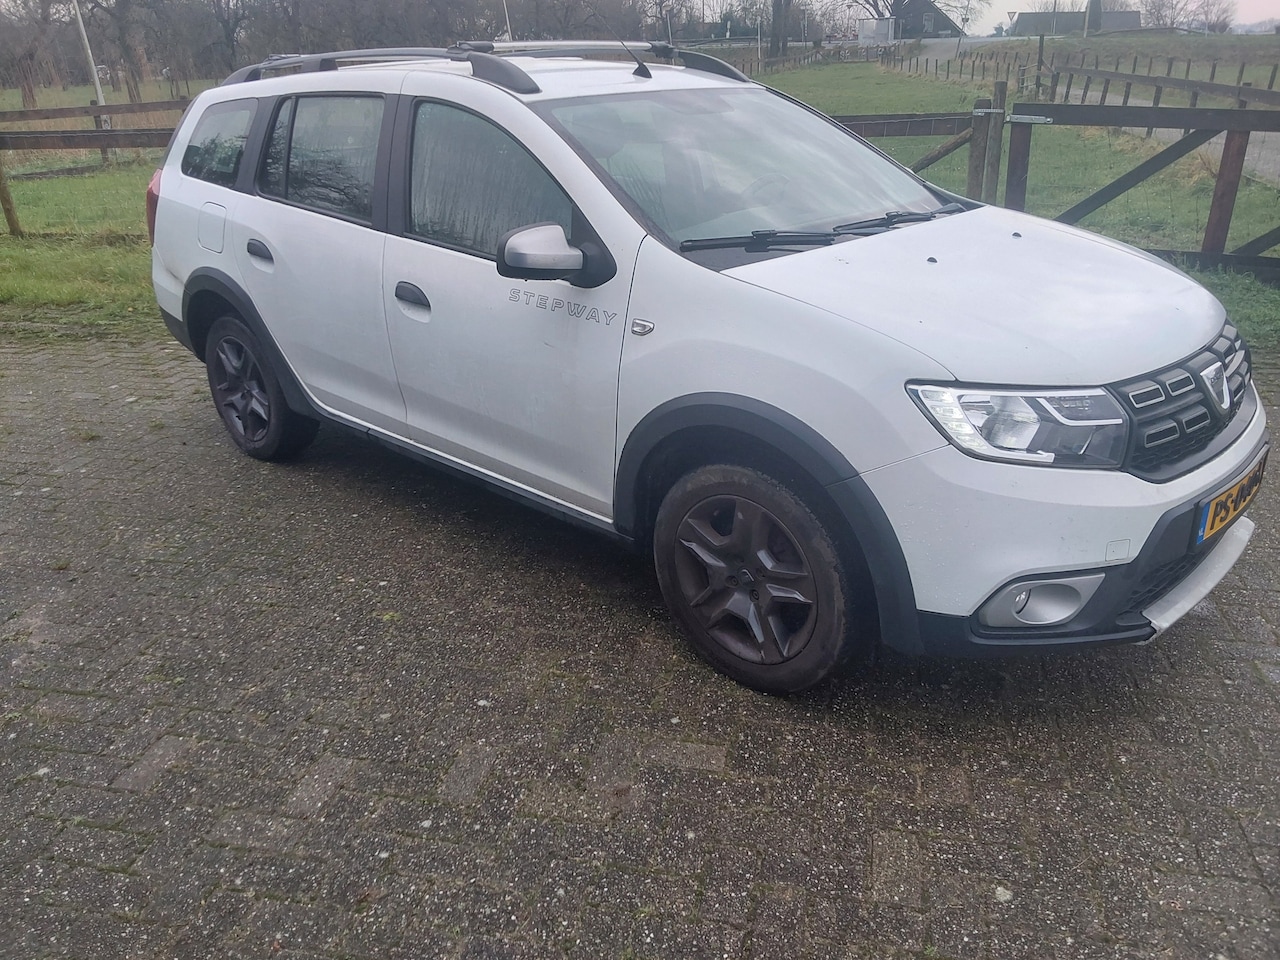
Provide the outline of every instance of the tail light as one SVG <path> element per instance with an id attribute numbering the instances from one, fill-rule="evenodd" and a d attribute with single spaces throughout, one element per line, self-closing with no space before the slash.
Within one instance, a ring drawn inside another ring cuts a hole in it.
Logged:
<path id="1" fill-rule="evenodd" d="M 154 246 L 156 220 L 161 181 L 161 169 L 156 169 L 149 182 L 146 192 L 146 218 L 150 243 Z"/>

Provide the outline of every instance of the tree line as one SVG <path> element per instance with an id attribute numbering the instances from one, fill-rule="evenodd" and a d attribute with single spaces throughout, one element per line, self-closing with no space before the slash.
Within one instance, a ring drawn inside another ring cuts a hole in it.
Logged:
<path id="1" fill-rule="evenodd" d="M 441 46 L 464 39 L 669 39 L 678 41 L 730 36 L 759 36 L 771 56 L 786 55 L 788 42 L 847 32 L 854 18 L 898 16 L 907 0 L 77 0 L 99 79 L 113 89 L 116 98 L 138 102 L 143 80 L 168 78 L 174 96 L 190 79 L 222 77 L 238 67 L 276 54 L 394 46 Z M 0 0 L 0 88 L 20 88 L 24 108 L 37 107 L 41 89 L 93 81 L 76 22 L 76 0 Z M 935 0 L 942 10 L 978 9 L 992 0 Z"/>

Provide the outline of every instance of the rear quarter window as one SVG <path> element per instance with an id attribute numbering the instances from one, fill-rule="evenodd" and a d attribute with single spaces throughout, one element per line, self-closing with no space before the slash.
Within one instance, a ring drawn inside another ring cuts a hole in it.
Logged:
<path id="1" fill-rule="evenodd" d="M 212 105 L 201 116 L 183 153 L 181 167 L 183 174 L 228 188 L 234 186 L 239 173 L 247 137 L 256 109 L 256 100 L 239 100 Z"/>

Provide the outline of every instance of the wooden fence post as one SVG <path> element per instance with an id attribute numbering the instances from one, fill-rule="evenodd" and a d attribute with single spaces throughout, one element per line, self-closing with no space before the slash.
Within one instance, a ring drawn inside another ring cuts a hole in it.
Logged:
<path id="1" fill-rule="evenodd" d="M 990 124 L 988 128 L 988 142 L 983 179 L 983 193 L 982 198 L 986 203 L 993 204 L 997 202 L 1003 141 L 1003 133 L 1008 85 L 1006 81 L 996 81 L 993 90 L 993 107 L 997 112 L 990 114 Z"/>
<path id="2" fill-rule="evenodd" d="M 1004 206 L 1009 209 L 1025 211 L 1032 132 L 1034 124 L 1022 122 L 1011 124 L 1010 135 L 1008 165 L 1006 179 Z"/>
<path id="3" fill-rule="evenodd" d="M 1228 130 L 1226 135 L 1202 245 L 1202 252 L 1220 254 L 1224 252 L 1242 172 L 1249 139 L 1249 130 Z"/>
<path id="4" fill-rule="evenodd" d="M 94 126 L 96 130 L 109 129 L 111 124 L 110 119 L 106 118 L 105 124 L 103 115 L 94 114 L 93 119 Z M 110 156 L 108 148 L 104 147 L 100 149 L 102 165 L 107 167 L 110 163 Z M 98 106 L 98 100 L 90 100 L 89 106 Z"/>
<path id="5" fill-rule="evenodd" d="M 24 235 L 17 216 L 16 210 L 10 190 L 3 162 L 3 154 L 0 152 L 0 202 L 10 235 L 19 238 Z"/>
<path id="6" fill-rule="evenodd" d="M 1037 102 L 1040 100 L 1042 81 L 1042 73 L 1045 67 L 1043 59 L 1045 36 L 1041 34 L 1038 41 L 1038 46 L 1035 87 L 1035 98 Z"/>
<path id="7" fill-rule="evenodd" d="M 992 101 L 986 97 L 975 101 L 973 109 L 974 113 L 972 120 L 966 195 L 974 199 L 981 199 L 982 195 L 988 137 L 988 131 L 991 115 L 984 112 L 992 107 Z"/>
<path id="8" fill-rule="evenodd" d="M 1157 85 L 1155 87 L 1152 99 L 1152 107 L 1158 107 L 1160 103 L 1163 88 Z M 1147 127 L 1145 134 L 1145 138 L 1151 138 L 1153 131 L 1153 127 Z"/>

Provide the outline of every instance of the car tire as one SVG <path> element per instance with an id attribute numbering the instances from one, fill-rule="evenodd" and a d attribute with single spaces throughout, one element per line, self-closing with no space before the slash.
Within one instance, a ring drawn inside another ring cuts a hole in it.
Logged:
<path id="1" fill-rule="evenodd" d="M 674 483 L 658 509 L 653 536 L 654 561 L 661 589 L 671 613 L 699 654 L 723 673 L 754 689 L 777 694 L 795 693 L 820 683 L 842 665 L 855 647 L 847 574 L 836 543 L 822 522 L 789 487 L 760 471 L 730 464 L 699 467 Z"/>
<path id="2" fill-rule="evenodd" d="M 288 407 L 277 377 L 258 339 L 239 318 L 227 314 L 214 322 L 208 336 L 205 356 L 210 390 L 216 407 L 231 438 L 238 448 L 250 456 L 267 461 L 282 461 L 296 456 L 314 439 L 319 425 L 316 420 L 298 414 Z"/>

